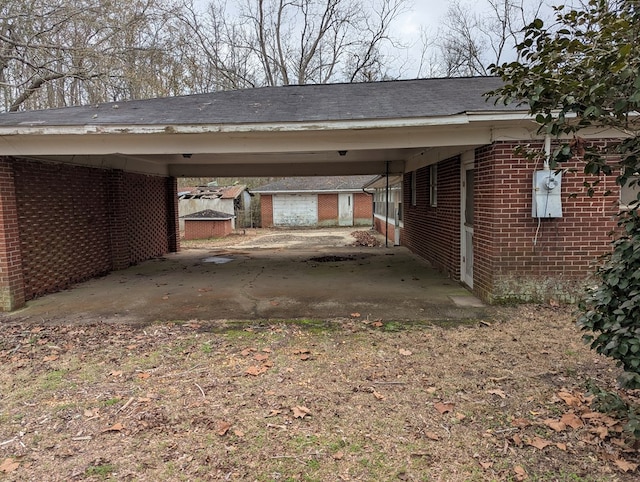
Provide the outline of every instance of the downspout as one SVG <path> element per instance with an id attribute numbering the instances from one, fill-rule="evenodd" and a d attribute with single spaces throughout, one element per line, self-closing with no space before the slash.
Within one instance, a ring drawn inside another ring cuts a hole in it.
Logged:
<path id="1" fill-rule="evenodd" d="M 372 209 L 371 228 L 371 230 L 375 230 L 375 209 Z M 363 193 L 367 194 L 367 195 L 371 196 L 372 200 L 372 206 L 374 206 L 374 193 L 368 192 L 364 186 L 362 189 Z"/>
<path id="2" fill-rule="evenodd" d="M 390 198 L 389 183 L 389 161 L 386 161 L 386 197 L 385 201 L 386 205 L 385 214 L 385 247 L 389 248 L 388 247 L 388 232 L 389 210 L 389 202 Z"/>

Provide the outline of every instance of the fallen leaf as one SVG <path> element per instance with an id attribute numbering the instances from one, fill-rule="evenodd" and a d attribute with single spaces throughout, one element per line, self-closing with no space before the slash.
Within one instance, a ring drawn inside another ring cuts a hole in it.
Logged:
<path id="1" fill-rule="evenodd" d="M 504 391 L 500 389 L 492 389 L 487 391 L 488 394 L 496 395 L 504 399 L 506 398 L 506 395 Z"/>
<path id="2" fill-rule="evenodd" d="M 515 427 L 522 428 L 528 427 L 531 423 L 528 419 L 522 418 L 516 418 L 511 421 L 511 425 Z"/>
<path id="3" fill-rule="evenodd" d="M 301 354 L 299 357 L 300 360 L 305 361 L 310 359 L 310 355 L 308 354 Z"/>
<path id="4" fill-rule="evenodd" d="M 291 408 L 294 414 L 294 418 L 299 418 L 301 419 L 308 415 L 310 415 L 310 411 L 307 407 L 303 406 L 296 406 Z"/>
<path id="5" fill-rule="evenodd" d="M 266 354 L 256 353 L 253 357 L 254 360 L 259 361 L 264 361 L 268 359 L 270 355 Z"/>
<path id="6" fill-rule="evenodd" d="M 492 467 L 493 465 L 493 463 L 491 462 L 483 462 L 479 461 L 479 463 L 482 468 L 486 470 Z"/>
<path id="7" fill-rule="evenodd" d="M 455 405 L 454 403 L 444 403 L 438 402 L 434 404 L 434 408 L 441 414 L 444 414 L 450 412 L 454 409 Z"/>
<path id="8" fill-rule="evenodd" d="M 264 417 L 267 418 L 268 418 L 276 416 L 282 413 L 282 410 L 273 409 Z"/>
<path id="9" fill-rule="evenodd" d="M 590 432 L 597 434 L 600 439 L 603 440 L 608 436 L 609 432 L 608 428 L 603 426 L 599 426 L 601 427 L 595 427 L 590 430 Z"/>
<path id="10" fill-rule="evenodd" d="M 623 459 L 618 459 L 614 460 L 614 462 L 617 467 L 624 472 L 634 471 L 638 468 L 638 464 L 629 462 Z"/>
<path id="11" fill-rule="evenodd" d="M 332 458 L 335 460 L 339 460 L 343 459 L 344 455 L 345 454 L 341 451 L 339 451 L 332 455 Z"/>
<path id="12" fill-rule="evenodd" d="M 247 356 L 256 351 L 258 351 L 254 348 L 246 348 L 240 352 L 242 356 Z"/>
<path id="13" fill-rule="evenodd" d="M 353 318 L 358 318 L 362 315 L 360 313 L 356 312 L 355 313 L 351 313 L 350 317 L 351 316 Z"/>
<path id="14" fill-rule="evenodd" d="M 436 392 L 437 391 L 437 387 L 432 386 L 427 388 L 426 391 L 428 394 L 432 394 Z"/>
<path id="15" fill-rule="evenodd" d="M 558 392 L 557 396 L 561 399 L 568 405 L 573 407 L 577 407 L 581 405 L 582 404 L 582 400 L 578 397 L 568 392 L 564 391 L 559 391 L 561 392 Z"/>
<path id="16" fill-rule="evenodd" d="M 527 441 L 527 444 L 541 450 L 552 444 L 550 441 L 541 438 L 536 436 L 533 440 L 531 440 Z"/>
<path id="17" fill-rule="evenodd" d="M 109 373 L 109 376 L 114 377 L 119 377 L 123 375 L 123 371 L 113 371 Z"/>
<path id="18" fill-rule="evenodd" d="M 57 355 L 47 355 L 49 356 L 45 356 L 43 359 L 44 362 L 49 362 L 57 360 L 60 357 Z"/>
<path id="19" fill-rule="evenodd" d="M 273 306 L 278 306 L 279 304 L 279 302 L 275 301 L 270 301 L 270 304 Z"/>
<path id="20" fill-rule="evenodd" d="M 560 421 L 566 425 L 574 429 L 580 428 L 584 425 L 582 421 L 578 416 L 570 412 L 565 414 L 561 417 Z"/>
<path id="21" fill-rule="evenodd" d="M 220 421 L 217 425 L 216 429 L 216 433 L 220 436 L 225 436 L 228 431 L 231 428 L 232 424 L 228 422 L 224 421 Z"/>
<path id="22" fill-rule="evenodd" d="M 245 372 L 247 375 L 256 376 L 266 372 L 268 368 L 264 366 L 251 366 L 247 368 Z"/>
<path id="23" fill-rule="evenodd" d="M 567 451 L 567 445 L 564 443 L 557 443 L 555 444 L 557 448 L 563 451 Z"/>
<path id="24" fill-rule="evenodd" d="M 437 441 L 441 440 L 440 439 L 439 435 L 433 432 L 425 432 L 425 436 L 431 440 Z"/>
<path id="25" fill-rule="evenodd" d="M 272 350 L 269 348 L 264 348 L 263 347 L 262 352 L 267 353 L 272 353 Z"/>
<path id="26" fill-rule="evenodd" d="M 162 297 L 162 300 L 168 300 L 169 298 L 170 297 L 166 295 Z"/>
<path id="27" fill-rule="evenodd" d="M 379 400 L 384 400 L 385 398 L 385 396 L 378 392 L 374 390 L 373 392 L 372 392 L 375 398 Z"/>
<path id="28" fill-rule="evenodd" d="M 91 409 L 85 409 L 84 412 L 84 416 L 88 418 L 91 418 L 97 416 L 99 412 L 99 408 L 93 408 Z"/>
<path id="29" fill-rule="evenodd" d="M 466 415 L 460 412 L 458 412 L 455 414 L 455 418 L 459 421 L 462 421 L 466 419 Z"/>
<path id="30" fill-rule="evenodd" d="M 562 431 L 566 429 L 566 427 L 565 423 L 560 420 L 550 419 L 546 419 L 543 423 L 554 430 L 554 431 L 558 432 Z"/>
<path id="31" fill-rule="evenodd" d="M 382 327 L 383 325 L 383 323 L 379 321 L 377 321 L 372 324 L 375 327 Z"/>
<path id="32" fill-rule="evenodd" d="M 512 438 L 513 441 L 516 446 L 521 447 L 523 444 L 522 438 L 518 434 L 514 434 Z"/>
<path id="33" fill-rule="evenodd" d="M 400 349 L 399 352 L 400 354 L 404 356 L 408 356 L 412 355 L 412 352 L 409 350 L 404 349 Z"/>
<path id="34" fill-rule="evenodd" d="M 140 372 L 142 373 L 138 373 L 137 377 L 140 379 L 147 379 L 151 377 L 151 374 L 148 372 Z"/>
<path id="35" fill-rule="evenodd" d="M 124 428 L 124 426 L 119 422 L 118 422 L 113 425 L 112 426 L 102 430 L 102 433 L 107 432 L 118 432 L 123 430 Z"/>
<path id="36" fill-rule="evenodd" d="M 237 437 L 241 438 L 245 436 L 245 433 L 243 431 L 239 430 L 234 430 L 234 432 L 233 432 Z"/>
<path id="37" fill-rule="evenodd" d="M 522 466 L 517 466 L 513 468 L 516 475 L 516 480 L 520 481 L 527 480 L 528 476 L 525 470 Z"/>
<path id="38" fill-rule="evenodd" d="M 0 465 L 0 472 L 7 473 L 14 472 L 20 465 L 20 463 L 15 461 L 15 459 L 11 458 L 6 458 Z"/>

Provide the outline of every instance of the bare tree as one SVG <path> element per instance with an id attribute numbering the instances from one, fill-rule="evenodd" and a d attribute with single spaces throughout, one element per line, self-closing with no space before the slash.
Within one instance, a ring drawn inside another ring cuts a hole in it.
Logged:
<path id="1" fill-rule="evenodd" d="M 212 0 L 205 12 L 200 12 L 188 1 L 182 19 L 191 31 L 203 55 L 202 62 L 211 73 L 210 77 L 219 89 L 276 85 L 374 80 L 388 76 L 386 59 L 382 46 L 394 44 L 389 32 L 392 24 L 405 7 L 406 0 L 376 0 L 370 3 L 359 0 L 245 0 L 237 7 L 230 7 L 222 0 Z"/>
<path id="2" fill-rule="evenodd" d="M 134 0 L 124 3 L 111 0 L 0 0 L 0 80 L 2 87 L 2 104 L 5 110 L 32 109 L 125 98 L 132 98 L 166 94 L 182 90 L 182 85 L 175 85 L 180 68 L 174 58 L 167 27 L 173 18 L 168 0 Z"/>
<path id="3" fill-rule="evenodd" d="M 440 75 L 449 77 L 460 76 L 489 75 L 488 66 L 495 63 L 501 63 L 511 55 L 516 56 L 515 46 L 521 41 L 523 27 L 539 16 L 545 4 L 543 0 L 483 0 L 484 9 L 473 8 L 461 0 L 453 0 L 449 7 L 438 35 L 437 48 L 437 69 Z"/>

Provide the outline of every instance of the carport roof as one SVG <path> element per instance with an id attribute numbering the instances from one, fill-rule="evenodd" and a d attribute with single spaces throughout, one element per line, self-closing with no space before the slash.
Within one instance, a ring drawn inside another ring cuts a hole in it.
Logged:
<path id="1" fill-rule="evenodd" d="M 426 79 L 360 83 L 271 87 L 53 109 L 0 114 L 0 156 L 83 165 L 155 175 L 179 177 L 265 177 L 375 175 L 384 173 L 399 174 L 467 152 L 500 139 L 530 138 L 536 135 L 537 126 L 525 106 L 506 105 L 486 99 L 484 94 L 501 86 L 501 80 L 495 77 L 470 77 L 466 78 Z"/>
<path id="2" fill-rule="evenodd" d="M 338 121 L 365 119 L 384 119 L 438 117 L 473 112 L 524 110 L 513 105 L 505 105 L 486 100 L 483 94 L 500 86 L 503 82 L 495 77 L 467 77 L 342 84 L 296 85 L 224 91 L 175 97 L 128 101 L 54 109 L 6 113 L 0 115 L 0 126 L 164 125 L 235 124 L 260 123 Z"/>

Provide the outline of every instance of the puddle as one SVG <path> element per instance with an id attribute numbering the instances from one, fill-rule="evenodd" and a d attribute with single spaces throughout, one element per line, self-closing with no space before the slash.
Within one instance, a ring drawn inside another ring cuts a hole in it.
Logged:
<path id="1" fill-rule="evenodd" d="M 214 256 L 212 257 L 208 257 L 201 260 L 205 263 L 224 264 L 230 262 L 234 260 L 233 258 L 218 256 Z"/>
<path id="2" fill-rule="evenodd" d="M 317 262 L 321 263 L 326 262 L 334 262 L 351 261 L 355 259 L 355 257 L 353 256 L 321 256 L 323 257 L 318 257 L 310 258 L 309 261 Z"/>

